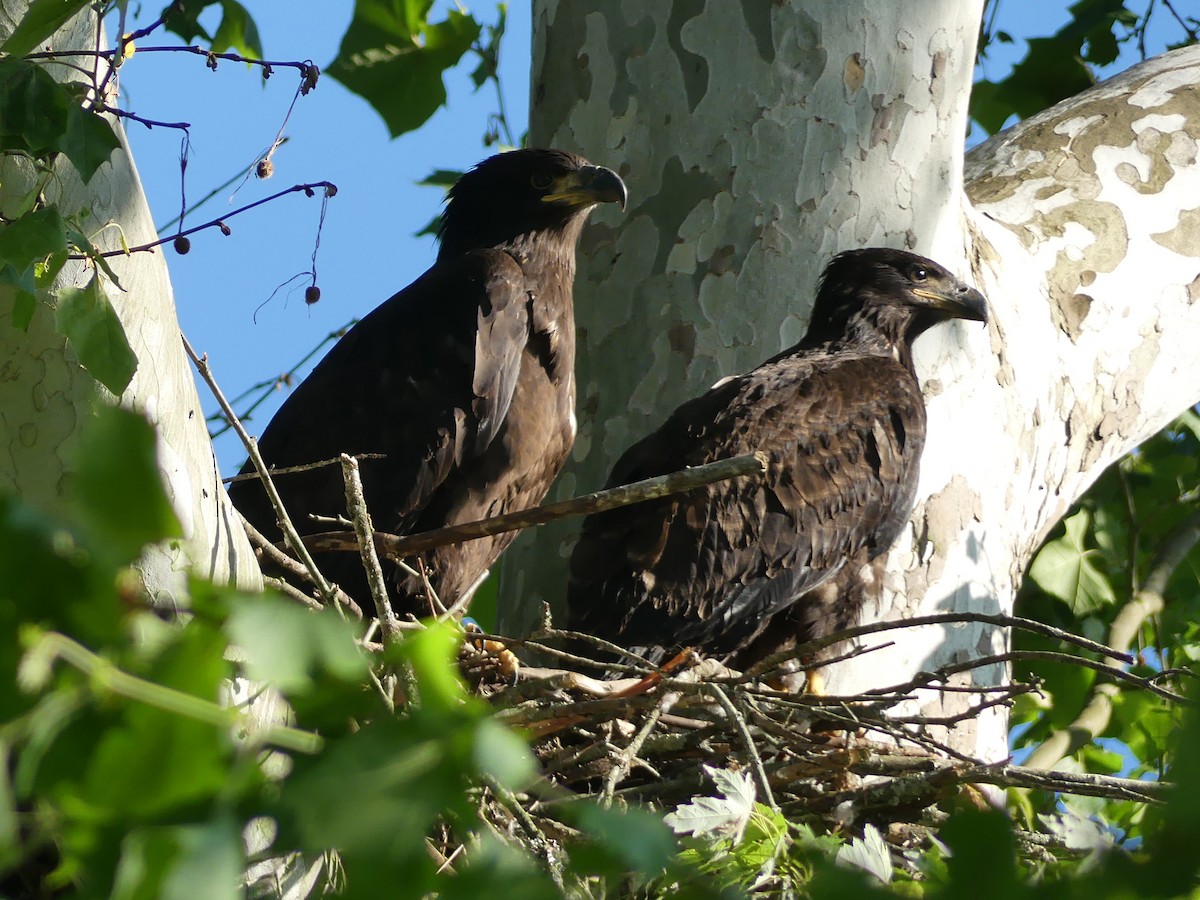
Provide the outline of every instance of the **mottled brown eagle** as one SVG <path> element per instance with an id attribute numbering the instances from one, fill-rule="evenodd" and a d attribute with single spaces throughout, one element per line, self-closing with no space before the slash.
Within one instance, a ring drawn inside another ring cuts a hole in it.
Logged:
<path id="1" fill-rule="evenodd" d="M 681 405 L 662 426 L 629 449 L 616 464 L 608 483 L 621 484 L 756 451 L 768 454 L 766 476 L 725 481 L 692 492 L 587 516 L 570 562 L 568 626 L 621 644 L 655 662 L 688 645 L 743 667 L 788 640 L 801 641 L 835 632 L 856 619 L 864 592 L 851 576 L 889 549 L 912 512 L 927 420 L 912 360 L 912 342 L 931 326 L 954 317 L 987 322 L 986 298 L 933 261 L 905 251 L 875 248 L 842 252 L 825 268 L 805 339 L 746 374 L 725 379 L 704 394 Z"/>
<path id="2" fill-rule="evenodd" d="M 269 467 L 288 467 L 337 458 L 339 453 L 383 455 L 359 462 L 366 501 L 377 529 L 403 535 L 537 505 L 558 473 L 574 441 L 574 319 L 572 299 L 576 245 L 589 210 L 601 202 L 626 203 L 625 185 L 614 172 L 566 152 L 530 148 L 493 156 L 463 175 L 449 191 L 439 228 L 440 249 L 435 264 L 414 282 L 375 309 L 345 335 L 286 400 L 260 437 L 259 448 Z M 430 584 L 447 605 L 473 589 L 514 535 L 505 534 L 432 550 L 422 556 Z M 332 530 L 309 517 L 346 515 L 341 467 L 334 465 L 274 479 L 287 509 L 301 535 Z M 264 534 L 278 535 L 277 520 L 259 480 L 234 482 L 229 495 L 244 517 Z M 358 554 L 330 552 L 316 555 L 323 574 L 362 602 L 369 596 Z M 396 611 L 427 616 L 432 609 L 421 580 L 396 569 L 390 588 Z"/>

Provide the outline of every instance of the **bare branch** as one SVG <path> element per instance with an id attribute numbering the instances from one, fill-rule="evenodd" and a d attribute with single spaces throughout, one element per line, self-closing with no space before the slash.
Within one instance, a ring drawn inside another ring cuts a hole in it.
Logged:
<path id="1" fill-rule="evenodd" d="M 766 463 L 764 454 L 756 453 L 719 461 L 673 473 L 525 510 L 412 535 L 399 536 L 376 532 L 375 541 L 378 551 L 391 557 L 402 557 L 446 545 L 522 529 L 561 519 L 609 510 L 683 492 L 716 482 L 747 475 L 760 475 L 765 471 Z M 305 541 L 311 549 L 322 551 L 355 551 L 357 538 L 350 532 L 333 532 L 306 536 Z"/>
<path id="2" fill-rule="evenodd" d="M 357 461 L 347 454 L 342 454 L 340 458 L 345 486 L 347 508 L 359 539 L 360 553 L 378 619 L 383 629 L 385 644 L 393 643 L 401 638 L 401 632 L 396 615 L 391 606 L 383 573 L 371 537 L 373 527 L 363 494 L 363 488 Z"/>
<path id="3" fill-rule="evenodd" d="M 318 569 L 311 555 L 301 539 L 290 518 L 257 447 L 257 442 L 244 428 L 216 382 L 207 360 L 207 356 L 200 357 L 192 347 L 186 337 L 181 335 L 184 348 L 242 441 L 255 468 L 261 476 L 264 488 L 272 505 L 288 545 L 304 565 L 322 600 L 327 603 L 336 603 L 336 593 Z"/>

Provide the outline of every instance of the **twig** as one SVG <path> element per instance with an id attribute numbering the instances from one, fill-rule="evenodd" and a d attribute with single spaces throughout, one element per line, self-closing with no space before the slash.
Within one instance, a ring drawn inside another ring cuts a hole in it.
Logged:
<path id="1" fill-rule="evenodd" d="M 977 668 L 1020 660 L 1032 660 L 1053 661 L 1082 666 L 1144 689 L 1158 696 L 1182 705 L 1194 705 L 1195 701 L 1177 693 L 1160 687 L 1150 679 L 1141 677 L 1098 661 L 1059 652 L 1047 651 L 1016 650 L 944 666 L 929 676 L 930 680 L 936 679 Z"/>
<path id="2" fill-rule="evenodd" d="M 257 447 L 257 443 L 244 428 L 216 382 L 207 360 L 207 356 L 200 357 L 192 347 L 186 337 L 180 334 L 185 349 L 242 441 L 255 468 L 261 476 L 264 487 L 288 545 L 304 565 L 322 600 L 327 603 L 336 602 L 335 593 L 330 584 L 320 572 L 290 518 Z"/>
<path id="3" fill-rule="evenodd" d="M 1070 643 L 1082 649 L 1118 659 L 1129 664 L 1136 662 L 1133 656 L 1100 643 L 1033 620 L 1013 616 L 968 612 L 955 612 L 924 615 L 901 620 L 881 621 L 845 629 L 789 650 L 768 656 L 747 670 L 742 679 L 748 681 L 760 677 L 762 672 L 776 667 L 789 660 L 815 654 L 827 647 L 862 636 L 893 630 L 932 625 L 963 623 L 980 623 L 1015 628 Z"/>
<path id="4" fill-rule="evenodd" d="M 393 557 L 402 557 L 446 545 L 522 529 L 565 518 L 605 511 L 687 491 L 716 482 L 746 475 L 759 475 L 766 471 L 766 454 L 757 453 L 718 461 L 673 473 L 525 510 L 412 535 L 398 536 L 377 532 L 374 538 L 380 552 Z M 305 540 L 312 549 L 323 551 L 354 551 L 357 538 L 352 533 L 332 532 L 305 536 Z"/>
<path id="5" fill-rule="evenodd" d="M 745 720 L 725 691 L 718 684 L 708 684 L 709 691 L 723 707 L 741 738 L 764 801 L 774 811 L 779 811 L 760 757 Z"/>
<path id="6" fill-rule="evenodd" d="M 1032 788 L 1047 791 L 1143 802 L 1152 802 L 1164 800 L 1175 788 L 1170 782 L 1146 781 L 1087 773 L 1047 772 L 1023 766 L 1002 765 L 971 767 L 954 771 L 955 780 L 964 783 L 981 783 Z"/>
<path id="7" fill-rule="evenodd" d="M 649 711 L 640 729 L 618 755 L 618 761 L 607 774 L 600 798 L 600 804 L 610 807 L 616 786 L 630 770 L 648 736 L 657 724 L 666 707 L 671 703 L 671 699 L 664 696 L 654 708 Z"/>
<path id="8" fill-rule="evenodd" d="M 287 596 L 314 611 L 319 611 L 325 608 L 321 603 L 280 577 L 263 575 L 263 582 L 264 586 L 271 588 Z"/>
<path id="9" fill-rule="evenodd" d="M 180 237 L 185 237 L 210 228 L 220 228 L 229 219 L 292 193 L 302 191 L 311 196 L 315 194 L 315 189 L 322 188 L 327 197 L 335 195 L 338 188 L 332 182 L 321 181 L 304 184 L 298 184 L 261 199 L 245 205 L 221 217 L 162 238 L 124 249 L 103 252 L 95 255 L 101 258 L 108 258 L 130 255 L 134 253 L 149 251 L 163 244 L 174 241 Z M 91 254 L 74 253 L 68 255 L 68 259 L 77 260 L 92 258 Z"/>
<path id="10" fill-rule="evenodd" d="M 360 554 L 378 619 L 382 625 L 385 645 L 399 640 L 401 636 L 398 620 L 391 606 L 383 574 L 374 544 L 370 539 L 373 527 L 365 499 L 357 460 L 347 454 L 341 454 L 340 459 L 345 486 L 347 508 L 359 539 Z"/>
<path id="11" fill-rule="evenodd" d="M 286 474 L 292 474 L 314 470 L 335 465 L 342 465 L 342 457 L 306 464 L 282 467 L 270 467 L 269 471 L 273 477 Z M 223 478 L 222 483 L 227 484 L 251 480 L 256 480 L 260 477 L 256 471 Z M 386 458 L 386 454 L 378 453 L 353 454 L 352 459 L 360 461 L 366 459 L 379 459 Z"/>
<path id="12" fill-rule="evenodd" d="M 272 565 L 311 583 L 310 573 L 301 563 L 281 550 L 246 520 L 242 518 L 242 524 L 252 544 Z M 333 586 L 336 601 L 339 606 L 343 607 L 358 619 L 363 619 L 363 612 L 356 602 L 338 587 Z M 318 608 L 322 608 L 318 602 L 297 591 L 304 599 L 305 604 L 316 603 Z"/>

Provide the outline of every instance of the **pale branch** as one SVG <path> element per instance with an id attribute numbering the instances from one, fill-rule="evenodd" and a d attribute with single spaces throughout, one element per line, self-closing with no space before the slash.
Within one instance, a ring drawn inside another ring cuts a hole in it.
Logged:
<path id="1" fill-rule="evenodd" d="M 317 188 L 323 189 L 326 198 L 334 196 L 337 191 L 336 185 L 328 180 L 303 184 L 298 184 L 238 208 L 221 217 L 178 232 L 172 235 L 127 248 L 103 252 L 94 255 L 103 258 L 109 258 L 130 255 L 134 253 L 150 251 L 159 246 L 210 228 L 227 229 L 226 221 L 236 216 L 292 193 L 303 191 L 309 196 L 314 196 Z M 73 253 L 68 255 L 68 259 L 81 260 L 92 258 L 93 254 Z"/>
<path id="2" fill-rule="evenodd" d="M 385 646 L 400 640 L 401 633 L 395 613 L 391 606 L 383 573 L 371 536 L 374 530 L 364 496 L 357 460 L 346 454 L 341 454 L 340 459 L 345 487 L 345 495 L 348 511 L 359 539 L 360 554 L 378 619 L 382 626 Z"/>
<path id="3" fill-rule="evenodd" d="M 931 757 L 920 758 L 865 752 L 850 760 L 845 768 L 853 773 L 879 779 L 855 788 L 829 792 L 806 800 L 807 809 L 831 810 L 843 803 L 849 803 L 859 810 L 900 806 L 913 803 L 932 804 L 948 787 L 967 784 L 987 784 L 1003 787 L 1021 787 L 1044 791 L 1147 803 L 1163 802 L 1174 787 L 1165 782 L 1145 781 L 1087 773 L 1045 772 L 1022 766 L 1002 764 L 964 764 Z"/>
<path id="4" fill-rule="evenodd" d="M 1033 769 L 1027 766 L 1001 765 L 969 768 L 956 771 L 955 780 L 965 783 L 983 783 L 1001 786 L 1025 787 L 1047 791 L 1141 802 L 1162 802 L 1172 792 L 1174 785 L 1167 782 L 1138 780 L 1090 773 L 1049 772 Z"/>
<path id="5" fill-rule="evenodd" d="M 1145 622 L 1165 609 L 1165 590 L 1170 577 L 1200 540 L 1200 512 L 1196 512 L 1180 523 L 1160 546 L 1146 578 L 1131 600 L 1118 612 L 1109 629 L 1109 645 L 1121 649 L 1131 646 Z M 1121 688 L 1112 682 L 1097 682 L 1093 686 L 1081 711 L 1069 725 L 1052 733 L 1034 749 L 1025 765 L 1032 769 L 1049 769 L 1091 742 L 1107 728 L 1111 718 L 1114 701 Z"/>
<path id="6" fill-rule="evenodd" d="M 213 376 L 206 356 L 199 356 L 184 335 L 180 335 L 186 352 L 191 359 L 241 439 L 254 466 L 260 475 L 266 492 L 288 545 L 303 564 L 324 603 L 336 603 L 336 595 L 333 588 L 320 572 L 307 548 L 302 541 L 271 478 L 257 446 L 257 442 L 243 427 Z"/>
<path id="7" fill-rule="evenodd" d="M 412 535 L 399 536 L 375 532 L 376 547 L 382 554 L 397 558 L 447 545 L 540 525 L 561 519 L 605 511 L 687 491 L 716 482 L 747 475 L 760 475 L 766 471 L 766 458 L 762 452 L 731 458 L 525 510 Z M 322 551 L 356 551 L 357 538 L 350 532 L 331 532 L 306 536 L 305 541 L 311 549 Z"/>

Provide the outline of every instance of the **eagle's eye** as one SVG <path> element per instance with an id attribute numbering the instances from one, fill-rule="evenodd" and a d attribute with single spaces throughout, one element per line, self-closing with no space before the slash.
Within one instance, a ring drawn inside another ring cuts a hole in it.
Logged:
<path id="1" fill-rule="evenodd" d="M 921 267 L 917 267 L 912 270 L 911 275 L 911 280 L 918 282 L 922 282 L 928 279 L 928 273 L 926 269 Z"/>
<path id="2" fill-rule="evenodd" d="M 531 178 L 531 185 L 537 190 L 547 190 L 551 185 L 553 180 L 551 176 L 545 173 L 540 172 L 534 174 Z"/>

